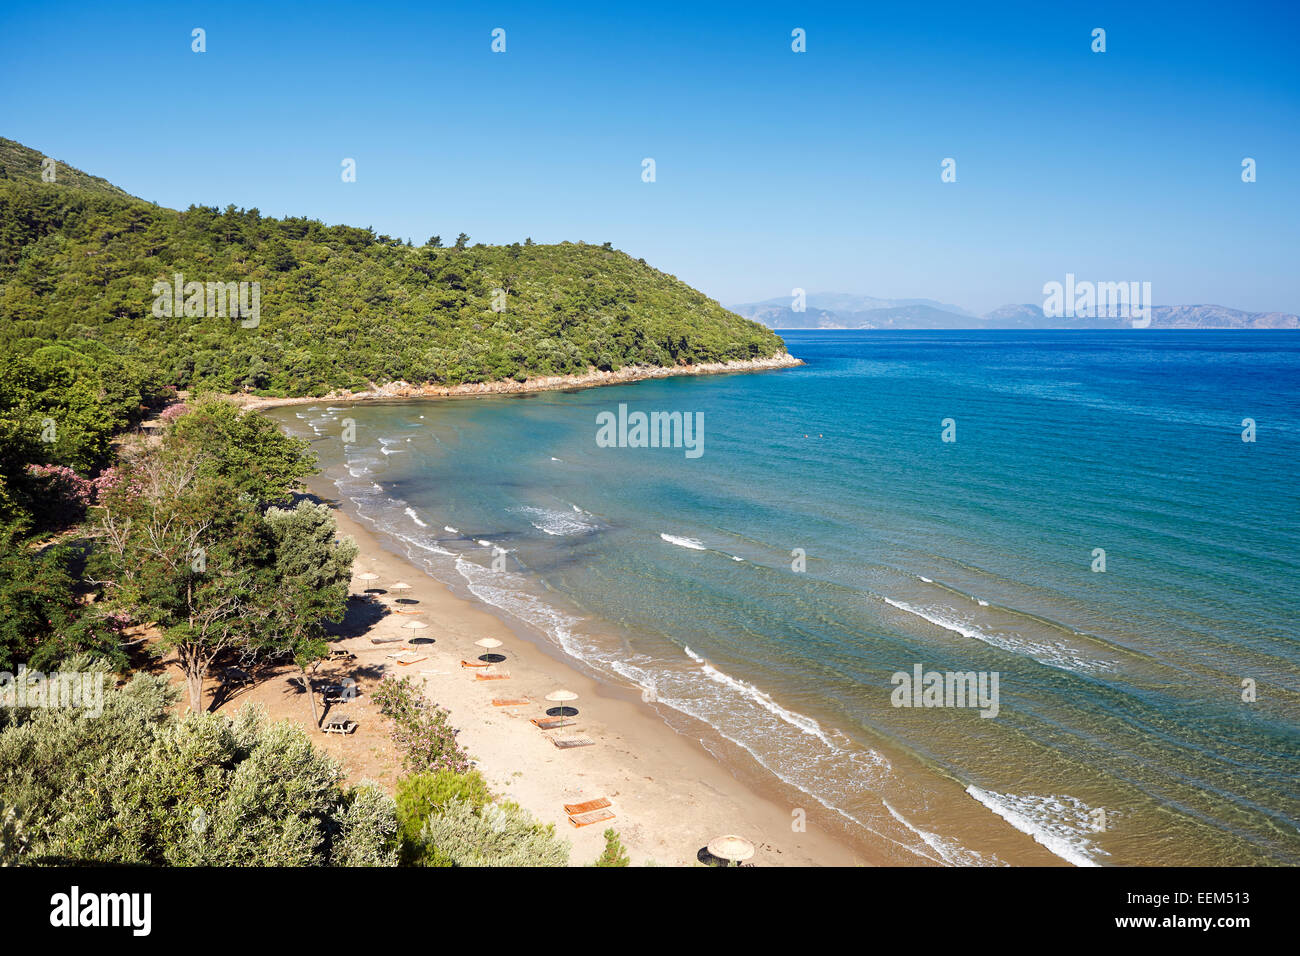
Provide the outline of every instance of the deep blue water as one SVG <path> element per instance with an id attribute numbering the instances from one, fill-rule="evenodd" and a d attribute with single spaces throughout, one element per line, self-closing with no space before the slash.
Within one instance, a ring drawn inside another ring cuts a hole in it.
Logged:
<path id="1" fill-rule="evenodd" d="M 274 416 L 309 436 L 341 494 L 437 576 L 467 587 L 602 672 L 641 685 L 671 722 L 686 713 L 717 729 L 719 753 L 780 777 L 845 827 L 870 830 L 903 860 L 1021 862 L 1046 849 L 1074 863 L 1300 863 L 1300 491 L 1300 334 L 1119 330 L 1080 332 L 788 332 L 783 337 L 806 367 L 770 373 L 669 379 L 566 393 L 284 410 Z M 681 448 L 599 448 L 597 414 L 627 410 L 703 413 L 704 454 L 690 459 Z M 926 670 L 999 673 L 1000 711 L 892 706 L 892 673 Z M 357 443 L 345 446 L 337 438 L 342 416 L 357 420 Z M 1255 421 L 1255 442 L 1242 441 L 1243 419 Z M 505 549 L 504 571 L 492 570 L 493 548 Z M 942 441 L 945 419 L 954 421 L 956 441 Z M 1243 701 L 1243 682 L 1254 681 L 1256 700 Z"/>

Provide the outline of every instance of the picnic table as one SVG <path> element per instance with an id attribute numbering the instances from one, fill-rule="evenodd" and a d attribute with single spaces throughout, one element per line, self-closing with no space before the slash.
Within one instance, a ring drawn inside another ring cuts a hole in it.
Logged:
<path id="1" fill-rule="evenodd" d="M 357 724 L 347 713 L 337 712 L 327 716 L 322 729 L 327 733 L 338 733 L 347 734 L 351 732 L 356 728 Z"/>

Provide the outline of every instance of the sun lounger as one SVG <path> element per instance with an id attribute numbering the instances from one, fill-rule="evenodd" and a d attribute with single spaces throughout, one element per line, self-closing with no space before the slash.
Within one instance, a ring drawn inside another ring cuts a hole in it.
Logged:
<path id="1" fill-rule="evenodd" d="M 599 809 L 591 812 L 569 816 L 569 821 L 576 827 L 581 827 L 606 821 L 614 818 L 615 814 L 606 809 Z"/>
<path id="2" fill-rule="evenodd" d="M 474 676 L 476 680 L 482 681 L 501 680 L 510 679 L 510 675 L 504 672 L 498 673 L 488 673 L 476 672 Z"/>
<path id="3" fill-rule="evenodd" d="M 532 702 L 526 698 L 494 698 L 491 702 L 493 706 L 501 707 L 528 705 Z"/>
<path id="4" fill-rule="evenodd" d="M 529 721 L 541 730 L 550 730 L 574 725 L 577 721 L 561 717 L 551 718 L 547 717 L 541 718 L 534 718 Z"/>
<path id="5" fill-rule="evenodd" d="M 491 666 L 490 663 L 486 662 L 470 661 L 463 660 L 460 662 L 462 668 L 485 668 Z"/>
<path id="6" fill-rule="evenodd" d="M 611 801 L 603 797 L 598 799 L 575 804 L 568 804 L 564 805 L 565 813 L 571 815 L 580 815 L 607 808 L 611 806 Z"/>
<path id="7" fill-rule="evenodd" d="M 551 738 L 554 746 L 560 749 L 569 749 L 593 745 L 594 741 L 589 738 L 583 737 L 565 737 L 563 738 Z"/>
<path id="8" fill-rule="evenodd" d="M 401 637 L 375 637 L 370 639 L 372 644 L 377 644 L 399 643 L 405 639 Z"/>
<path id="9" fill-rule="evenodd" d="M 412 651 L 406 650 L 395 654 L 388 655 L 389 658 L 395 660 L 399 665 L 407 666 L 428 659 L 423 655 L 419 655 Z"/>

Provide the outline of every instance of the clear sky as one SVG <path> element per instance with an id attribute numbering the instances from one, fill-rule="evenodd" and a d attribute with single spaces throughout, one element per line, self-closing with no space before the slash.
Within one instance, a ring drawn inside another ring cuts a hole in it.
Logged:
<path id="1" fill-rule="evenodd" d="M 465 232 L 476 242 L 607 240 L 729 304 L 791 294 L 791 288 L 941 299 L 981 312 L 1008 302 L 1042 302 L 1042 284 L 1072 272 L 1082 279 L 1151 282 L 1156 304 L 1214 303 L 1256 311 L 1300 312 L 1300 3 L 1023 3 L 769 4 L 643 3 L 194 3 L 3 2 L 0 9 L 0 133 L 167 206 L 238 205 L 362 226 L 418 242 Z M 1242 158 L 1257 160 L 1257 183 L 1241 182 Z M 806 29 L 807 53 L 791 52 L 791 30 Z M 956 159 L 956 183 L 940 182 L 941 160 Z M 506 53 L 491 52 L 491 30 L 506 29 Z M 342 159 L 356 159 L 357 182 L 341 182 Z M 191 52 L 194 27 L 206 29 L 207 53 Z M 1106 29 L 1106 53 L 1090 50 L 1096 27 Z M 641 181 L 645 157 L 656 160 L 656 182 Z"/>

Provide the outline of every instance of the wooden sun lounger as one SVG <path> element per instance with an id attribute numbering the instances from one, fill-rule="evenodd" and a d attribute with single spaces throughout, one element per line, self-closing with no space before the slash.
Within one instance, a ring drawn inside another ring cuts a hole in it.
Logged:
<path id="1" fill-rule="evenodd" d="M 597 799 L 575 804 L 568 804 L 564 805 L 565 813 L 571 815 L 581 815 L 607 808 L 611 806 L 611 801 L 603 797 Z"/>
<path id="2" fill-rule="evenodd" d="M 408 666 L 414 663 L 428 659 L 423 655 L 417 655 L 415 652 L 409 650 L 387 656 L 403 666 Z"/>
<path id="3" fill-rule="evenodd" d="M 460 663 L 462 668 L 483 668 L 491 666 L 491 664 L 487 662 L 470 661 L 462 660 Z"/>
<path id="4" fill-rule="evenodd" d="M 483 673 L 479 672 L 474 674 L 475 679 L 480 681 L 501 680 L 510 679 L 509 673 Z"/>
<path id="5" fill-rule="evenodd" d="M 370 639 L 372 644 L 376 644 L 399 643 L 405 639 L 401 637 L 375 637 Z"/>
<path id="6" fill-rule="evenodd" d="M 530 719 L 530 722 L 542 730 L 550 730 L 575 725 L 577 721 L 562 717 L 543 717 Z"/>
<path id="7" fill-rule="evenodd" d="M 494 698 L 491 702 L 493 706 L 501 707 L 528 705 L 532 702 L 526 698 Z"/>
<path id="8" fill-rule="evenodd" d="M 579 814 L 569 816 L 569 821 L 576 827 L 581 827 L 614 819 L 615 814 L 606 809 L 601 809 L 590 812 Z"/>
<path id="9" fill-rule="evenodd" d="M 589 746 L 594 744 L 594 741 L 589 738 L 583 737 L 568 737 L 560 738 L 551 738 L 554 746 L 560 749 L 568 749 Z"/>

